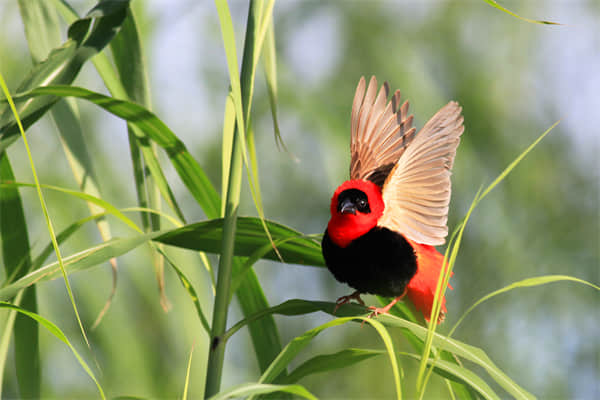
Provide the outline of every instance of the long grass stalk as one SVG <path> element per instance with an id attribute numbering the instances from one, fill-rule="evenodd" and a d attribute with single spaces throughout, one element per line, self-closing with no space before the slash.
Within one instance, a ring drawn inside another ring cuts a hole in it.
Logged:
<path id="1" fill-rule="evenodd" d="M 245 128 L 245 116 L 249 109 L 252 79 L 251 74 L 254 56 L 255 4 L 251 1 L 249 7 L 242 65 L 239 83 L 241 87 L 241 103 L 236 110 L 243 110 L 241 115 L 236 111 L 236 127 L 234 133 L 229 168 L 224 218 L 222 248 L 220 256 L 212 323 L 211 328 L 210 343 L 205 390 L 205 399 L 219 392 L 222 374 L 225 349 L 225 344 L 220 342 L 220 338 L 226 330 L 226 326 L 231 287 L 237 214 L 239 207 L 243 168 L 243 132 Z M 215 0 L 224 36 L 232 32 L 231 17 L 227 4 L 225 0 Z M 233 87 L 237 78 L 237 64 L 229 63 L 230 74 Z M 235 48 L 227 48 L 226 42 L 226 51 L 235 54 Z"/>
<path id="2" fill-rule="evenodd" d="M 56 237 L 54 229 L 46 204 L 42 191 L 31 152 L 25 132 L 11 95 L 1 74 L 0 75 L 0 86 L 12 111 L 23 140 L 33 176 L 38 197 L 44 216 L 46 224 L 53 246 L 57 258 L 65 283 L 69 298 L 71 302 L 78 325 L 86 344 L 90 348 L 89 341 L 79 313 L 63 262 L 59 246 Z"/>

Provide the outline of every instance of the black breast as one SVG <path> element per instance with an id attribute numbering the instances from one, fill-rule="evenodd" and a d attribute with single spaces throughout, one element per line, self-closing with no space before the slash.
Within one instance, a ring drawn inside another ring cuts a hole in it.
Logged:
<path id="1" fill-rule="evenodd" d="M 389 297 L 397 297 L 404 293 L 405 287 L 415 274 L 417 269 L 415 253 L 411 245 L 405 240 L 403 236 L 386 228 L 375 227 L 371 231 L 355 240 L 348 246 L 344 248 L 337 246 L 331 239 L 326 229 L 322 242 L 323 255 L 327 266 L 337 280 L 347 284 L 362 293 L 369 293 Z"/>

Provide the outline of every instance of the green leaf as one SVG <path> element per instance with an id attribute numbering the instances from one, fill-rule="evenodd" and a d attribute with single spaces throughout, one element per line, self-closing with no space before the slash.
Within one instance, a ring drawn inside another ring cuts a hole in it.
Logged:
<path id="1" fill-rule="evenodd" d="M 110 45 L 114 60 L 118 73 L 120 83 L 123 87 L 124 93 L 119 97 L 113 92 L 113 96 L 133 101 L 149 109 L 150 106 L 146 72 L 142 62 L 141 47 L 136 25 L 130 7 L 121 30 Z M 131 159 L 133 169 L 138 205 L 142 208 L 146 207 L 155 208 L 149 201 L 148 178 L 143 164 L 142 155 L 148 160 L 148 169 L 155 172 L 150 174 L 160 176 L 156 179 L 165 179 L 149 140 L 137 140 L 133 129 L 139 129 L 128 123 L 127 125 Z M 140 213 L 144 231 L 150 231 L 150 214 Z M 141 131 L 136 134 L 141 138 L 145 136 Z M 172 196 L 169 189 L 168 194 Z"/>
<path id="2" fill-rule="evenodd" d="M 142 208 L 146 204 L 153 209 L 160 210 L 162 207 L 160 193 L 182 221 L 185 221 L 183 214 L 177 203 L 158 160 L 156 144 L 150 140 L 135 126 L 127 123 L 128 132 L 138 203 Z M 150 91 L 139 34 L 132 10 L 128 8 L 127 16 L 119 33 L 111 43 L 111 49 L 121 82 L 129 99 L 150 109 L 151 105 L 150 96 Z M 158 252 L 153 252 L 152 256 L 163 309 L 168 310 L 170 306 L 165 293 L 164 268 L 164 259 Z M 160 218 L 155 214 L 150 214 L 149 222 L 145 213 L 142 217 L 145 232 L 151 230 L 155 231 L 160 230 Z M 150 174 L 144 173 L 144 163 Z M 143 163 L 139 156 L 141 152 L 143 159 Z"/>
<path id="3" fill-rule="evenodd" d="M 125 17 L 129 0 L 121 1 L 103 1 L 99 3 L 89 12 L 87 16 L 74 22 L 70 27 L 68 33 L 68 40 L 61 46 L 53 50 L 45 60 L 35 66 L 17 88 L 16 92 L 21 93 L 40 86 L 46 86 L 56 84 L 70 84 L 75 79 L 84 63 L 91 57 L 100 52 L 112 39 L 118 30 Z M 28 127 L 40 118 L 59 99 L 53 96 L 47 96 L 34 99 L 21 104 L 17 110 L 24 127 Z M 9 107 L 3 105 L 0 109 L 0 152 L 6 148 L 18 138 L 19 130 L 15 119 Z"/>
<path id="4" fill-rule="evenodd" d="M 4 308 L 14 310 L 32 319 L 43 327 L 49 332 L 68 346 L 73 353 L 80 364 L 85 371 L 95 383 L 100 395 L 102 399 L 106 399 L 102 388 L 92 371 L 64 334 L 55 324 L 41 316 L 13 304 L 2 301 L 0 301 L 0 308 Z"/>
<path id="5" fill-rule="evenodd" d="M 223 219 L 217 219 L 194 224 L 171 230 L 166 230 L 133 236 L 128 238 L 116 239 L 94 246 L 64 259 L 65 268 L 68 273 L 88 268 L 107 261 L 111 258 L 128 252 L 138 246 L 151 240 L 159 241 L 163 243 L 198 250 L 219 252 L 219 239 L 222 229 Z M 313 241 L 305 238 L 298 232 L 279 224 L 267 221 L 270 230 L 274 232 L 276 239 L 285 238 L 290 239 L 279 247 L 283 255 L 292 262 L 306 261 L 314 257 L 314 261 L 322 263 L 322 259 L 317 258 L 319 245 Z M 268 241 L 259 218 L 239 217 L 238 222 L 235 250 L 237 256 L 249 256 L 255 253 L 257 249 L 262 249 Z M 31 272 L 24 277 L 0 289 L 0 299 L 8 299 L 21 289 L 33 283 L 55 278 L 59 275 L 60 270 L 55 262 Z M 240 288 L 247 284 L 252 286 L 245 300 L 249 303 L 262 303 L 261 299 L 264 295 L 260 287 L 250 283 L 256 278 L 253 274 L 247 274 L 246 279 Z M 127 217 L 108 203 L 98 202 L 107 210 L 121 216 L 127 221 Z M 93 197 L 77 192 L 56 188 L 70 194 L 86 199 L 97 201 Z M 25 184 L 0 184 L 0 188 L 7 187 L 20 186 Z M 275 255 L 272 251 L 268 256 L 275 259 Z M 239 268 L 243 267 L 240 261 Z"/>
<path id="6" fill-rule="evenodd" d="M 120 80 L 129 99 L 149 109 L 151 105 L 149 84 L 139 33 L 132 11 L 129 7 L 127 16 L 119 33 L 111 43 L 111 49 Z M 185 221 L 183 214 L 177 203 L 157 158 L 155 145 L 144 138 L 145 135 L 140 132 L 131 132 L 134 129 L 139 129 L 135 125 L 127 124 L 130 131 L 130 143 L 132 153 L 142 152 L 145 164 L 148 168 L 153 179 L 151 180 L 144 179 L 143 166 L 137 156 L 131 155 L 134 163 L 134 171 L 139 171 L 135 173 L 139 203 L 141 207 L 147 202 L 146 193 L 152 193 L 159 189 L 165 199 L 181 220 Z M 159 203 L 150 201 L 150 208 L 159 209 Z M 153 230 L 158 230 L 157 220 L 153 220 Z"/>
<path id="7" fill-rule="evenodd" d="M 5 276 L 22 277 L 28 271 L 20 266 L 30 264 L 30 249 L 27 225 L 25 218 L 21 197 L 17 188 L 0 189 L 0 239 Z M 19 385 L 20 395 L 25 398 L 39 398 L 41 377 L 40 367 L 38 324 L 20 313 L 14 320 L 15 360 L 17 380 Z M 30 287 L 22 295 L 20 303 L 23 308 L 31 312 L 37 312 L 36 287 Z M 6 152 L 0 152 L 0 180 L 14 180 L 13 172 Z M 4 335 L 10 336 L 11 323 L 6 323 Z M 4 368 L 5 357 L 1 361 L 0 373 Z"/>
<path id="8" fill-rule="evenodd" d="M 248 325 L 255 353 L 260 371 L 265 371 L 282 348 L 281 342 L 275 322 L 271 315 L 267 318 L 256 320 Z M 238 302 L 244 316 L 250 316 L 261 310 L 267 309 L 269 307 L 266 297 L 254 272 L 250 270 L 246 274 L 236 293 L 238 298 Z M 242 268 L 242 263 L 240 257 L 234 259 L 233 268 L 233 274 L 237 275 Z"/>
<path id="9" fill-rule="evenodd" d="M 348 348 L 332 354 L 322 354 L 309 359 L 294 369 L 288 376 L 276 381 L 276 383 L 294 383 L 309 375 L 317 373 L 321 373 L 348 367 L 370 358 L 384 354 L 381 350 L 373 350 Z"/>
<path id="10" fill-rule="evenodd" d="M 143 132 L 165 149 L 181 178 L 209 218 L 215 218 L 220 215 L 221 202 L 216 191 L 201 168 L 191 156 L 181 141 L 153 114 L 137 104 L 112 98 L 80 88 L 65 86 L 54 88 L 39 88 L 27 95 L 43 95 L 47 89 L 56 95 L 81 97 L 91 101 L 120 117 L 140 127 Z M 259 294 L 252 291 L 260 287 L 253 271 L 247 271 L 246 276 L 247 282 L 240 287 L 236 293 L 246 315 L 250 315 L 269 306 L 261 289 Z M 252 326 L 251 330 L 253 339 L 258 340 L 277 337 L 274 321 L 267 319 Z M 260 355 L 259 362 L 262 366 L 269 361 L 270 354 L 257 350 L 255 345 L 255 351 Z M 255 289 L 250 289 L 250 285 Z"/>
<path id="11" fill-rule="evenodd" d="M 499 4 L 494 0 L 482 0 L 484 1 L 493 7 L 498 9 L 512 16 L 522 20 L 530 23 L 550 25 L 560 25 L 562 24 L 554 22 L 543 20 L 536 20 L 523 17 L 507 9 Z"/>
<path id="12" fill-rule="evenodd" d="M 256 46 L 255 27 L 259 18 L 262 1 L 251 1 L 249 5 L 241 75 L 238 72 L 237 54 L 234 31 L 228 4 L 225 0 L 216 0 L 215 4 L 217 8 L 229 72 L 233 105 L 235 112 L 236 125 L 231 142 L 231 153 L 223 156 L 231 158 L 227 170 L 222 173 L 228 175 L 224 211 L 224 225 L 214 306 L 211 339 L 211 344 L 225 331 L 231 290 L 231 278 L 238 265 L 233 257 L 236 223 L 241 191 L 243 161 L 248 167 L 245 131 L 249 118 L 254 80 L 254 58 L 260 51 L 260 46 Z M 205 398 L 219 392 L 225 350 L 224 346 L 212 346 L 209 353 L 205 392 Z M 250 311 L 242 298 L 242 294 L 260 301 L 260 307 L 268 306 L 261 289 L 258 297 L 247 291 L 245 287 L 240 287 L 238 297 L 245 313 Z M 262 221 L 264 217 L 261 204 L 257 202 L 256 193 L 259 189 L 251 177 L 255 176 L 248 171 L 250 189 L 258 212 Z M 278 337 L 274 321 L 268 320 L 263 326 L 272 337 Z M 257 347 L 264 345 L 255 341 L 258 337 L 252 334 L 256 354 L 259 355 L 259 364 L 265 356 Z M 279 345 L 278 339 L 270 345 L 271 349 Z M 257 288 L 260 288 L 255 276 L 251 275 Z M 228 145 L 229 139 L 225 137 L 224 150 Z M 231 117 L 226 110 L 226 118 Z"/>
<path id="13" fill-rule="evenodd" d="M 48 232 L 52 242 L 53 246 L 64 281 L 67 292 L 73 308 L 74 314 L 78 323 L 81 333 L 88 347 L 90 346 L 83 324 L 80 317 L 74 297 L 63 263 L 59 246 L 57 242 L 53 226 L 41 188 L 32 155 L 19 114 L 1 73 L 0 74 L 0 86 L 7 101 L 14 118 L 23 142 L 26 152 L 35 184 L 37 194 Z"/>
<path id="14" fill-rule="evenodd" d="M 290 363 L 310 342 L 315 337 L 321 332 L 326 329 L 334 326 L 338 326 L 349 322 L 353 318 L 338 318 L 310 330 L 299 336 L 298 336 L 289 342 L 271 364 L 268 369 L 264 372 L 259 381 L 261 383 L 269 383 L 274 382 L 277 377 L 283 372 Z"/>
<path id="15" fill-rule="evenodd" d="M 145 65 L 141 42 L 138 29 L 131 8 L 127 6 L 127 16 L 123 22 L 120 31 L 110 43 L 110 47 L 120 80 L 129 98 L 139 104 L 149 108 L 151 104 L 150 95 L 150 90 L 148 82 L 148 76 Z"/>
<path id="16" fill-rule="evenodd" d="M 162 249 L 158 246 L 157 250 L 169 263 L 178 276 L 182 285 L 187 292 L 194 305 L 195 308 L 201 323 L 207 334 L 210 334 L 210 327 L 208 322 L 201 307 L 199 298 L 196 291 L 192 285 L 191 282 L 183 272 L 176 264 L 172 258 Z"/>
<path id="17" fill-rule="evenodd" d="M 278 98 L 276 51 L 273 21 L 269 23 L 267 34 L 265 40 L 265 49 L 263 58 L 264 62 L 264 68 L 269 98 L 269 102 L 272 116 L 275 141 L 278 147 L 289 153 L 289 152 L 282 138 L 278 120 L 278 112 L 277 108 Z"/>
<path id="18" fill-rule="evenodd" d="M 373 319 L 369 316 L 365 317 L 361 317 L 363 323 L 366 322 L 375 328 L 375 329 L 379 334 L 386 347 L 392 369 L 392 373 L 396 390 L 398 400 L 402 400 L 402 395 L 400 377 L 400 373 L 398 368 L 396 356 L 393 345 L 393 342 L 389 333 L 387 329 L 380 322 L 375 319 Z"/>
<path id="19" fill-rule="evenodd" d="M 235 131 L 235 109 L 231 92 L 230 92 L 225 101 L 223 122 L 222 139 L 222 151 L 221 158 L 222 166 L 221 189 L 221 194 L 222 198 L 226 198 L 227 190 L 229 181 L 229 177 L 231 160 L 231 156 L 233 148 L 233 139 Z M 225 213 L 225 202 L 222 202 L 221 215 L 222 217 Z"/>
<path id="20" fill-rule="evenodd" d="M 497 367 L 484 351 L 478 348 L 435 333 L 432 338 L 432 342 L 437 348 L 448 351 L 459 357 L 466 359 L 479 365 L 502 387 L 513 396 L 518 399 L 534 399 L 535 397 L 517 384 L 511 379 L 501 370 Z M 377 318 L 385 325 L 391 327 L 396 327 L 407 328 L 417 335 L 420 339 L 425 340 L 428 333 L 427 329 L 419 325 L 388 315 L 382 315 Z"/>
<path id="21" fill-rule="evenodd" d="M 100 191 L 84 137 L 79 118 L 77 103 L 72 99 L 66 99 L 55 104 L 50 111 L 50 113 L 60 135 L 63 149 L 76 181 L 81 190 L 96 197 L 100 197 Z M 35 63 L 41 62 L 56 47 L 61 43 L 60 26 L 56 9 L 47 1 L 28 1 L 20 0 L 19 4 L 30 51 Z M 101 236 L 104 241 L 110 240 L 112 236 L 108 222 L 100 218 L 96 223 Z M 113 271 L 113 290 L 107 302 L 107 308 L 116 289 L 117 264 L 115 260 L 109 260 Z M 92 215 L 101 212 L 100 208 L 88 201 L 88 206 Z"/>
<path id="22" fill-rule="evenodd" d="M 59 46 L 62 40 L 56 8 L 51 6 L 50 2 L 18 0 L 21 17 L 24 25 L 27 42 L 30 52 L 35 63 L 38 63 L 44 60 L 52 49 Z"/>
<path id="23" fill-rule="evenodd" d="M 483 379 L 470 370 L 455 363 L 444 360 L 434 360 L 430 358 L 426 362 L 432 366 L 435 373 L 450 380 L 461 384 L 473 389 L 474 390 L 486 399 L 493 400 L 499 400 L 500 398 L 489 386 Z M 406 356 L 418 360 L 422 359 L 421 355 L 401 352 L 400 355 Z M 465 397 L 459 396 L 459 400 Z M 468 397 L 471 397 L 469 392 Z"/>
<path id="24" fill-rule="evenodd" d="M 192 345 L 192 350 L 191 348 L 190 353 L 187 365 L 186 372 L 184 387 L 183 391 L 182 400 L 187 400 L 188 391 L 189 387 L 190 374 L 192 362 L 192 357 L 194 348 Z"/>
<path id="25" fill-rule="evenodd" d="M 216 219 L 187 225 L 160 236 L 156 240 L 163 243 L 189 249 L 214 253 L 219 253 L 223 232 L 223 219 Z M 290 263 L 307 265 L 324 266 L 324 262 L 321 252 L 319 243 L 306 237 L 301 233 L 283 225 L 270 221 L 266 221 L 267 226 L 274 240 L 279 243 L 278 248 L 285 262 Z M 239 217 L 237 222 L 235 244 L 235 255 L 249 257 L 254 255 L 254 251 L 269 249 L 261 258 L 279 260 L 273 249 L 269 247 L 270 243 L 268 238 L 264 232 L 260 219 L 251 217 Z"/>
<path id="26" fill-rule="evenodd" d="M 60 85 L 48 87 L 40 87 L 18 97 L 18 100 L 23 101 L 32 96 L 38 96 L 51 95 L 63 97 L 75 97 L 87 100 L 103 108 L 107 111 L 127 121 L 144 133 L 139 139 L 144 140 L 146 135 L 166 151 L 177 172 L 194 197 L 202 207 L 207 216 L 214 218 L 219 215 L 220 207 L 220 201 L 217 193 L 214 189 L 208 178 L 198 163 L 190 154 L 183 143 L 175 135 L 157 116 L 140 105 L 129 101 L 116 99 L 83 88 Z"/>
<path id="27" fill-rule="evenodd" d="M 295 338 L 287 344 L 263 374 L 258 382 L 263 383 L 270 383 L 275 381 L 286 369 L 289 364 L 301 350 L 305 348 L 320 332 L 331 327 L 342 325 L 355 319 L 355 317 L 348 317 L 335 319 L 310 330 Z M 401 393 L 400 380 L 398 368 L 392 341 L 388 331 L 381 323 L 373 319 L 362 317 L 356 317 L 373 326 L 380 335 L 386 347 L 392 366 L 394 379 L 397 391 L 397 398 L 401 400 Z"/>
<path id="28" fill-rule="evenodd" d="M 510 394 L 517 399 L 534 399 L 532 395 L 517 384 L 496 366 L 483 350 L 439 334 L 434 332 L 432 343 L 437 349 L 447 351 L 457 356 L 481 366 L 494 380 Z M 298 315 L 321 311 L 333 315 L 334 303 L 293 299 L 262 311 L 233 325 L 221 339 L 226 341 L 235 333 L 250 322 L 270 314 L 291 315 Z M 427 328 L 406 320 L 388 314 L 378 316 L 377 320 L 387 327 L 394 327 L 409 330 L 423 342 L 427 336 L 428 332 Z M 354 304 L 349 304 L 339 308 L 335 315 L 339 317 L 349 317 L 360 318 L 368 313 L 365 307 Z M 330 322 L 335 325 L 334 321 L 340 321 L 345 319 L 340 318 Z M 436 364 L 441 360 L 434 360 Z M 304 339 L 295 338 L 300 341 Z"/>
<path id="29" fill-rule="evenodd" d="M 102 199 L 85 193 L 50 185 L 40 185 L 41 188 L 57 191 L 86 201 L 94 204 L 95 205 L 112 214 L 135 231 L 142 232 L 135 223 L 115 207 L 113 205 Z M 16 182 L 6 181 L 0 181 L 0 189 L 19 187 L 36 188 L 34 184 Z"/>
<path id="30" fill-rule="evenodd" d="M 367 349 L 358 349 L 348 348 L 333 354 L 318 355 L 306 361 L 290 373 L 288 377 L 275 383 L 295 383 L 307 375 L 345 368 L 376 356 L 385 355 L 386 351 Z M 487 383 L 471 371 L 452 362 L 441 360 L 437 360 L 435 366 L 435 372 L 439 375 L 451 380 L 472 388 L 486 399 L 495 400 L 500 399 L 487 384 Z M 421 355 L 417 354 L 402 352 L 397 352 L 396 354 L 417 360 L 421 360 Z M 433 363 L 434 360 L 429 359 L 427 363 Z M 458 397 L 461 399 L 465 397 Z"/>
<path id="31" fill-rule="evenodd" d="M 209 398 L 209 400 L 223 400 L 231 398 L 235 398 L 246 397 L 254 395 L 265 394 L 279 392 L 287 392 L 304 398 L 317 400 L 317 398 L 300 385 L 277 385 L 271 384 L 249 383 L 247 384 L 239 385 L 217 394 Z"/>
<path id="32" fill-rule="evenodd" d="M 472 213 L 478 204 L 523 160 L 525 156 L 535 148 L 541 141 L 560 121 L 557 121 L 545 131 L 530 145 L 513 160 L 485 190 L 479 190 L 476 195 L 467 213 L 461 222 L 456 228 L 452 234 L 445 254 L 443 273 L 438 280 L 434 301 L 432 315 L 432 320 L 436 321 L 441 310 L 441 298 L 444 294 L 447 288 L 452 271 L 460 246 L 463 234 L 467 223 Z M 431 371 L 425 376 L 425 355 L 430 353 L 432 335 L 435 331 L 437 324 L 430 324 L 428 330 L 428 334 L 423 352 L 424 358 L 422 359 L 417 378 L 417 386 L 419 389 L 422 397 Z"/>
<path id="33" fill-rule="evenodd" d="M 449 334 L 450 336 L 465 318 L 469 314 L 478 306 L 484 302 L 494 297 L 512 290 L 519 288 L 533 287 L 556 282 L 565 282 L 569 281 L 578 283 L 589 286 L 600 291 L 600 287 L 589 282 L 581 279 L 565 275 L 547 275 L 538 277 L 529 278 L 513 283 L 495 291 L 484 296 L 478 300 L 465 311 L 452 328 Z"/>
<path id="34" fill-rule="evenodd" d="M 123 239 L 113 239 L 62 259 L 67 274 L 86 269 L 105 262 L 114 257 L 117 257 L 128 252 L 142 244 L 147 242 L 162 232 L 153 232 L 151 233 Z M 61 271 L 58 262 L 53 262 L 32 272 L 10 284 L 0 288 L 0 300 L 7 300 L 13 297 L 20 290 L 31 285 L 59 277 L 61 276 Z"/>

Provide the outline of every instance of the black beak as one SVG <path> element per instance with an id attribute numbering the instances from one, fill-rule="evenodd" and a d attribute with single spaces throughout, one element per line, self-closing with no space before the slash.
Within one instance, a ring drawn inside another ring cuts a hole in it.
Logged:
<path id="1" fill-rule="evenodd" d="M 352 201 L 348 199 L 344 199 L 338 206 L 338 210 L 341 214 L 345 214 L 350 213 L 356 215 L 357 210 L 355 205 Z"/>

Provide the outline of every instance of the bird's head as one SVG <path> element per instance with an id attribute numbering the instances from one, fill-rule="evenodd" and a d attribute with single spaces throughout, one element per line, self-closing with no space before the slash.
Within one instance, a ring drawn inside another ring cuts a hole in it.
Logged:
<path id="1" fill-rule="evenodd" d="M 328 225 L 328 233 L 334 243 L 342 247 L 347 247 L 352 241 L 365 234 L 377 225 L 377 222 L 383 213 L 385 207 L 382 196 L 380 187 L 370 181 L 362 180 L 350 180 L 345 182 L 337 188 L 332 198 L 330 207 L 331 213 L 331 218 Z"/>

